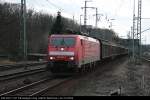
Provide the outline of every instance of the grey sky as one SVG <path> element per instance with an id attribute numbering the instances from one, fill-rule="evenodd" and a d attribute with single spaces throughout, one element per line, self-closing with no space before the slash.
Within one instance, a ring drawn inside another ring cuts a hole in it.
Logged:
<path id="1" fill-rule="evenodd" d="M 103 28 L 109 28 L 107 27 L 111 24 L 107 21 L 106 20 L 106 15 L 108 19 L 116 19 L 111 21 L 112 23 L 112 29 L 116 32 L 117 32 L 119 36 L 124 38 L 126 37 L 128 32 L 129 32 L 132 25 L 133 7 L 133 0 L 92 0 L 92 2 L 88 2 L 87 5 L 88 6 L 96 7 L 98 8 L 98 12 L 104 15 L 105 16 L 102 16 L 100 21 L 98 23 L 98 27 Z M 37 11 L 41 11 L 46 13 L 50 13 L 51 14 L 56 15 L 57 11 L 61 9 L 62 13 L 62 15 L 69 18 L 73 18 L 74 15 L 76 21 L 79 23 L 80 15 L 85 13 L 83 12 L 84 11 L 80 8 L 84 6 L 84 2 L 85 0 L 44 0 L 26 0 L 28 8 L 32 8 Z M 145 18 L 150 18 L 150 12 L 149 14 L 150 5 L 150 0 L 142 0 L 142 17 Z M 94 27 L 95 23 L 95 17 L 92 15 L 95 14 L 95 10 L 93 9 L 88 9 L 88 17 L 87 23 L 93 25 Z M 145 43 L 150 44 L 150 31 L 146 31 L 148 32 L 143 33 L 142 38 L 143 41 L 141 42 Z M 142 30 L 144 30 L 150 28 L 150 19 L 148 20 L 144 20 L 143 18 L 142 23 Z M 4 1 L 15 2 L 20 3 L 21 0 L 2 0 L 0 1 Z M 136 0 L 136 12 L 137 10 L 137 1 L 139 0 Z M 82 19 L 82 24 L 83 22 L 83 17 Z"/>

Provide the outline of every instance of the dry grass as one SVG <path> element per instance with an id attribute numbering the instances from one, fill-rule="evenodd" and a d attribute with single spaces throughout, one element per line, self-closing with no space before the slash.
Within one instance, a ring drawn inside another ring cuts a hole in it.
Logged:
<path id="1" fill-rule="evenodd" d="M 8 59 L 0 59 L 0 65 L 9 64 L 15 64 L 17 62 L 11 61 Z"/>

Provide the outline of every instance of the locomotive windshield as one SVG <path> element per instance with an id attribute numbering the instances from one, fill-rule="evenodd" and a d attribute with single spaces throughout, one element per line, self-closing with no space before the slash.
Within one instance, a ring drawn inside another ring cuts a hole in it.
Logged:
<path id="1" fill-rule="evenodd" d="M 54 46 L 74 46 L 75 44 L 75 38 L 67 37 L 54 37 L 51 39 L 51 43 L 50 44 Z"/>

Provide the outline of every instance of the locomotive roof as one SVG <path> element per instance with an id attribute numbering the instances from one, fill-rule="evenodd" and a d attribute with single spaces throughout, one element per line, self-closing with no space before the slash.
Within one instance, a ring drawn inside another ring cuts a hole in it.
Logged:
<path id="1" fill-rule="evenodd" d="M 54 34 L 50 36 L 53 37 L 79 37 L 80 39 L 89 40 L 94 42 L 98 42 L 99 40 L 92 37 L 90 37 L 82 35 L 69 34 L 65 34 L 61 35 L 57 34 Z"/>
<path id="2" fill-rule="evenodd" d="M 76 37 L 78 35 L 72 34 L 52 34 L 51 37 Z"/>
<path id="3" fill-rule="evenodd" d="M 109 41 L 98 39 L 94 37 L 84 36 L 85 35 L 71 34 L 52 34 L 51 37 L 80 37 L 80 39 L 89 40 L 95 42 L 99 42 L 99 41 L 103 43 L 103 44 L 110 45 L 117 47 L 126 48 L 123 46 Z"/>

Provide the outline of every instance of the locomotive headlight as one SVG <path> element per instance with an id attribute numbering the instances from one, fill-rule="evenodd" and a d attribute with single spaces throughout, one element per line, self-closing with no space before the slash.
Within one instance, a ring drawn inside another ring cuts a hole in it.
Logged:
<path id="1" fill-rule="evenodd" d="M 62 51 L 64 51 L 64 48 L 59 49 Z"/>
<path id="2" fill-rule="evenodd" d="M 55 57 L 50 57 L 50 60 L 53 60 L 54 58 Z"/>
<path id="3" fill-rule="evenodd" d="M 74 60 L 74 57 L 70 57 L 70 60 Z"/>

